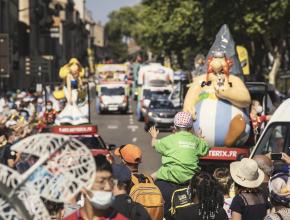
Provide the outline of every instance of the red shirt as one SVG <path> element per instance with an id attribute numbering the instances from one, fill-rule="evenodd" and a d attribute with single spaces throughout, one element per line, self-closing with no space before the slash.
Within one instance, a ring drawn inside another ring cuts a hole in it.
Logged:
<path id="1" fill-rule="evenodd" d="M 121 214 L 114 210 L 113 211 L 110 216 L 105 217 L 103 216 L 99 217 L 100 220 L 127 220 L 129 219 L 125 217 Z M 76 210 L 78 211 L 74 212 L 68 216 L 62 219 L 65 220 L 84 220 L 81 216 L 79 210 Z"/>

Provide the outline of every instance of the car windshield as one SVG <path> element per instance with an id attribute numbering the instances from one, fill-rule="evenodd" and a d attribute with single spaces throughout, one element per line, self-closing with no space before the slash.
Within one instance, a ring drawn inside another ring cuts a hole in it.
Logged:
<path id="1" fill-rule="evenodd" d="M 168 90 L 158 91 L 144 90 L 143 93 L 144 99 L 160 98 L 167 98 L 169 96 L 171 92 Z"/>
<path id="2" fill-rule="evenodd" d="M 104 95 L 108 96 L 119 95 L 125 95 L 125 89 L 122 87 L 118 87 L 112 88 L 102 87 L 101 90 L 101 94 Z"/>
<path id="3" fill-rule="evenodd" d="M 290 151 L 289 146 L 287 142 L 288 125 L 286 123 L 284 124 L 274 123 L 276 124 L 271 125 L 262 138 L 258 145 L 257 150 L 254 154 L 266 154 L 270 152 L 273 153 L 277 153 L 284 152 L 289 153 Z"/>
<path id="4" fill-rule="evenodd" d="M 88 136 L 82 137 L 84 136 L 80 136 L 78 137 L 74 137 L 77 139 L 87 146 L 90 149 L 106 149 L 106 147 L 101 138 L 95 137 L 96 136 L 92 136 L 86 137 Z"/>
<path id="5" fill-rule="evenodd" d="M 173 104 L 169 101 L 151 101 L 150 104 L 149 108 L 152 109 L 170 109 L 174 108 Z"/>

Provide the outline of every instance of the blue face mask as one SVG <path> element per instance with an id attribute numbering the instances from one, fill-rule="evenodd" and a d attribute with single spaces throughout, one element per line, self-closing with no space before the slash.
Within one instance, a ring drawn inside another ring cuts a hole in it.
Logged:
<path id="1" fill-rule="evenodd" d="M 112 204 L 114 200 L 114 197 L 111 191 L 107 192 L 108 191 L 92 191 L 93 196 L 88 198 L 94 208 L 103 210 L 109 208 Z"/>

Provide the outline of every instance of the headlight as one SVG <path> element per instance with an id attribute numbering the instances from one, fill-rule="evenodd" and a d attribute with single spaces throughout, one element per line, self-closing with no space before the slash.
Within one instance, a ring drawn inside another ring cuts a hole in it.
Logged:
<path id="1" fill-rule="evenodd" d="M 148 116 L 152 117 L 154 115 L 152 114 L 154 113 L 150 112 L 149 111 Z"/>

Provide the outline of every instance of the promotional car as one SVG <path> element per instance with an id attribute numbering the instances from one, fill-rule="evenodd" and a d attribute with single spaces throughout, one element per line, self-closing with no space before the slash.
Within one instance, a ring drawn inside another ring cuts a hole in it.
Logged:
<path id="1" fill-rule="evenodd" d="M 93 125 L 79 125 L 73 126 L 69 125 L 65 126 L 61 125 L 63 126 L 54 126 L 50 128 L 50 132 L 58 134 L 68 135 L 77 139 L 87 146 L 91 151 L 94 157 L 95 156 L 100 154 L 105 155 L 108 159 L 108 160 L 112 162 L 114 161 L 113 156 L 110 151 L 114 149 L 116 145 L 106 145 L 102 138 L 98 133 L 98 131 L 97 126 Z"/>
<path id="2" fill-rule="evenodd" d="M 262 125 L 264 131 L 261 136 L 258 140 L 256 146 L 253 137 L 254 136 L 252 127 L 248 140 L 243 147 L 238 147 L 234 146 L 229 148 L 227 147 L 219 147 L 213 146 L 210 150 L 207 156 L 201 157 L 200 162 L 201 166 L 210 171 L 214 170 L 214 168 L 221 166 L 227 166 L 230 162 L 242 159 L 242 158 L 252 156 L 256 154 L 260 154 L 265 153 L 270 151 L 264 149 L 266 141 L 270 146 L 272 142 L 269 138 L 269 134 L 265 137 L 265 132 L 269 128 L 269 124 L 280 125 L 276 123 L 279 121 L 283 121 L 282 124 L 288 123 L 288 127 L 290 124 L 290 115 L 285 113 L 290 111 L 290 100 L 288 100 L 288 109 L 283 112 L 284 116 L 282 115 L 280 110 L 281 108 L 285 109 L 287 105 L 286 103 L 279 106 L 275 112 L 271 119 L 268 123 L 264 122 Z M 258 100 L 261 104 L 263 108 L 262 114 L 266 115 L 273 111 L 274 107 L 273 102 L 280 102 L 279 98 L 275 94 L 274 88 L 262 82 L 246 82 L 246 85 L 250 93 L 252 100 Z M 288 147 L 288 151 L 287 149 L 286 144 L 284 149 L 289 155 L 290 151 Z M 287 131 L 288 133 L 288 144 L 289 142 L 289 138 L 290 126 Z M 260 139 L 264 135 L 264 140 L 262 143 Z M 247 113 L 248 115 L 251 109 L 247 109 Z M 279 128 L 283 130 L 287 128 Z M 251 149 L 255 149 L 251 152 Z M 287 146 L 290 146 L 289 143 Z"/>
<path id="3" fill-rule="evenodd" d="M 97 112 L 101 114 L 101 113 L 108 112 L 120 112 L 124 114 L 126 114 L 129 108 L 129 94 L 128 89 L 126 84 L 114 83 L 109 83 L 111 84 L 105 83 L 107 84 L 102 84 L 98 86 L 97 108 Z"/>
<path id="4" fill-rule="evenodd" d="M 144 87 L 146 86 L 142 87 L 140 93 L 138 97 L 137 104 L 136 114 L 137 118 L 139 121 L 143 121 L 144 119 L 144 115 L 147 113 L 149 104 L 150 104 L 150 100 L 155 99 L 168 99 L 169 96 L 172 92 L 172 86 L 160 87 L 150 87 L 152 86 Z"/>
<path id="5" fill-rule="evenodd" d="M 147 132 L 150 127 L 154 125 L 155 126 L 160 130 L 172 130 L 174 121 L 174 117 L 177 112 L 181 110 L 176 108 L 175 108 L 171 101 L 170 101 L 166 99 L 159 99 L 155 100 L 152 100 L 149 105 L 148 107 L 148 111 L 144 116 L 144 120 L 145 124 L 144 128 Z"/>

